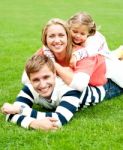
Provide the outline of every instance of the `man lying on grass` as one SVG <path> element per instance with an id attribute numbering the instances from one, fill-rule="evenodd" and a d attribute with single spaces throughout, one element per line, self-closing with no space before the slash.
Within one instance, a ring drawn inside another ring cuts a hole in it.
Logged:
<path id="1" fill-rule="evenodd" d="M 12 104 L 8 103 L 4 103 L 1 109 L 4 114 L 6 114 L 6 120 L 17 124 L 25 128 L 29 128 L 47 130 L 55 130 L 70 121 L 76 111 L 80 108 L 86 108 L 86 107 L 94 105 L 100 102 L 105 98 L 110 98 L 119 94 L 123 92 L 123 90 L 110 80 L 109 79 L 108 83 L 104 86 L 93 87 L 89 86 L 82 92 L 75 90 L 66 85 L 59 77 L 56 77 L 56 70 L 55 70 L 53 62 L 48 57 L 44 56 L 40 56 L 34 55 L 27 61 L 25 69 L 29 78 L 31 82 L 31 84 L 29 84 L 25 85 L 18 95 L 15 102 Z M 55 112 L 45 112 L 37 111 L 32 108 L 33 104 L 38 104 L 45 107 L 46 108 L 50 109 L 50 111 L 56 109 Z M 114 88 L 111 87 L 113 86 Z"/>

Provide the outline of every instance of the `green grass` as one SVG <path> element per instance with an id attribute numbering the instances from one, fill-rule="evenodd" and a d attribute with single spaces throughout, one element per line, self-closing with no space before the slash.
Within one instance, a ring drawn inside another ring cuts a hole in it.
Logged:
<path id="1" fill-rule="evenodd" d="M 106 37 L 110 48 L 113 49 L 117 48 L 119 45 L 123 44 L 123 11 L 122 7 L 123 5 L 123 1 L 119 0 L 95 0 L 91 1 L 85 0 L 80 0 L 76 1 L 72 0 L 52 0 L 54 1 L 48 0 L 43 1 L 39 0 L 32 1 L 34 0 L 5 0 L 0 2 L 0 107 L 6 101 L 10 102 L 14 101 L 17 94 L 22 86 L 21 81 L 21 77 L 26 59 L 34 53 L 41 45 L 40 37 L 41 33 L 40 32 L 42 27 L 47 20 L 54 17 L 58 17 L 64 19 L 66 19 L 75 13 L 79 11 L 85 11 L 91 14 L 97 23 L 97 25 L 101 25 L 101 31 Z M 122 103 L 123 96 L 114 98 L 112 101 L 106 101 L 94 107 L 91 107 L 82 111 L 76 113 L 74 118 L 72 119 L 70 123 L 66 125 L 62 128 L 55 132 L 46 132 L 31 130 L 27 130 L 10 123 L 5 122 L 5 116 L 0 113 L 0 149 L 3 150 L 59 150 L 59 149 L 64 150 L 122 150 L 123 148 L 123 101 Z"/>

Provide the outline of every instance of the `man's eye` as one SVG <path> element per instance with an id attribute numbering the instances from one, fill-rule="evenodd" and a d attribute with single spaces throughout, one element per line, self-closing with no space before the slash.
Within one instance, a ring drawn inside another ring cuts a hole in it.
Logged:
<path id="1" fill-rule="evenodd" d="M 49 76 L 45 76 L 44 78 L 45 80 L 51 77 Z"/>
<path id="2" fill-rule="evenodd" d="M 38 79 L 34 79 L 33 82 L 38 82 L 39 80 Z"/>

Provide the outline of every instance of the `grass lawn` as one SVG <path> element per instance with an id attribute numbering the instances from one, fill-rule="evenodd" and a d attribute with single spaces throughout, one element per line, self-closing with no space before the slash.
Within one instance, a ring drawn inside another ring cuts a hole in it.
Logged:
<path id="1" fill-rule="evenodd" d="M 58 17 L 64 19 L 68 18 L 75 13 L 79 11 L 85 11 L 91 14 L 95 21 L 96 21 L 97 25 L 101 26 L 101 32 L 105 35 L 110 48 L 110 49 L 114 49 L 123 43 L 123 1 L 119 0 L 95 0 L 91 1 L 87 0 L 80 0 L 76 1 L 72 0 L 47 0 L 43 1 L 39 0 L 1 0 L 0 5 L 0 74 L 0 108 L 5 101 L 12 102 L 16 99 L 15 98 L 22 86 L 21 81 L 21 77 L 26 59 L 34 53 L 41 45 L 40 34 L 41 36 L 41 29 L 44 24 L 47 20 L 51 18 Z M 31 130 L 27 130 L 20 127 L 11 123 L 5 122 L 5 116 L 0 113 L 0 149 L 3 150 L 71 150 L 123 150 L 123 96 L 119 96 L 110 101 L 106 101 L 94 107 L 91 107 L 82 111 L 76 113 L 74 118 L 66 125 L 57 131 L 55 132 L 46 132 Z"/>

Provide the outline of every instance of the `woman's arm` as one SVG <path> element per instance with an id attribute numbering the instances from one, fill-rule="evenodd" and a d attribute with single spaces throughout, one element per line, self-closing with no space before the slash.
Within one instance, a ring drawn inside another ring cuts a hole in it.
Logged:
<path id="1" fill-rule="evenodd" d="M 74 74 L 72 69 L 69 67 L 64 67 L 59 64 L 56 62 L 54 62 L 54 63 L 57 73 L 68 86 L 71 82 L 72 82 Z"/>
<path id="2" fill-rule="evenodd" d="M 87 73 L 81 71 L 79 72 L 74 73 L 72 69 L 69 67 L 63 67 L 57 63 L 55 63 L 55 66 L 58 74 L 66 84 L 70 86 L 71 88 L 81 91 L 83 91 L 88 85 L 90 77 Z"/>

